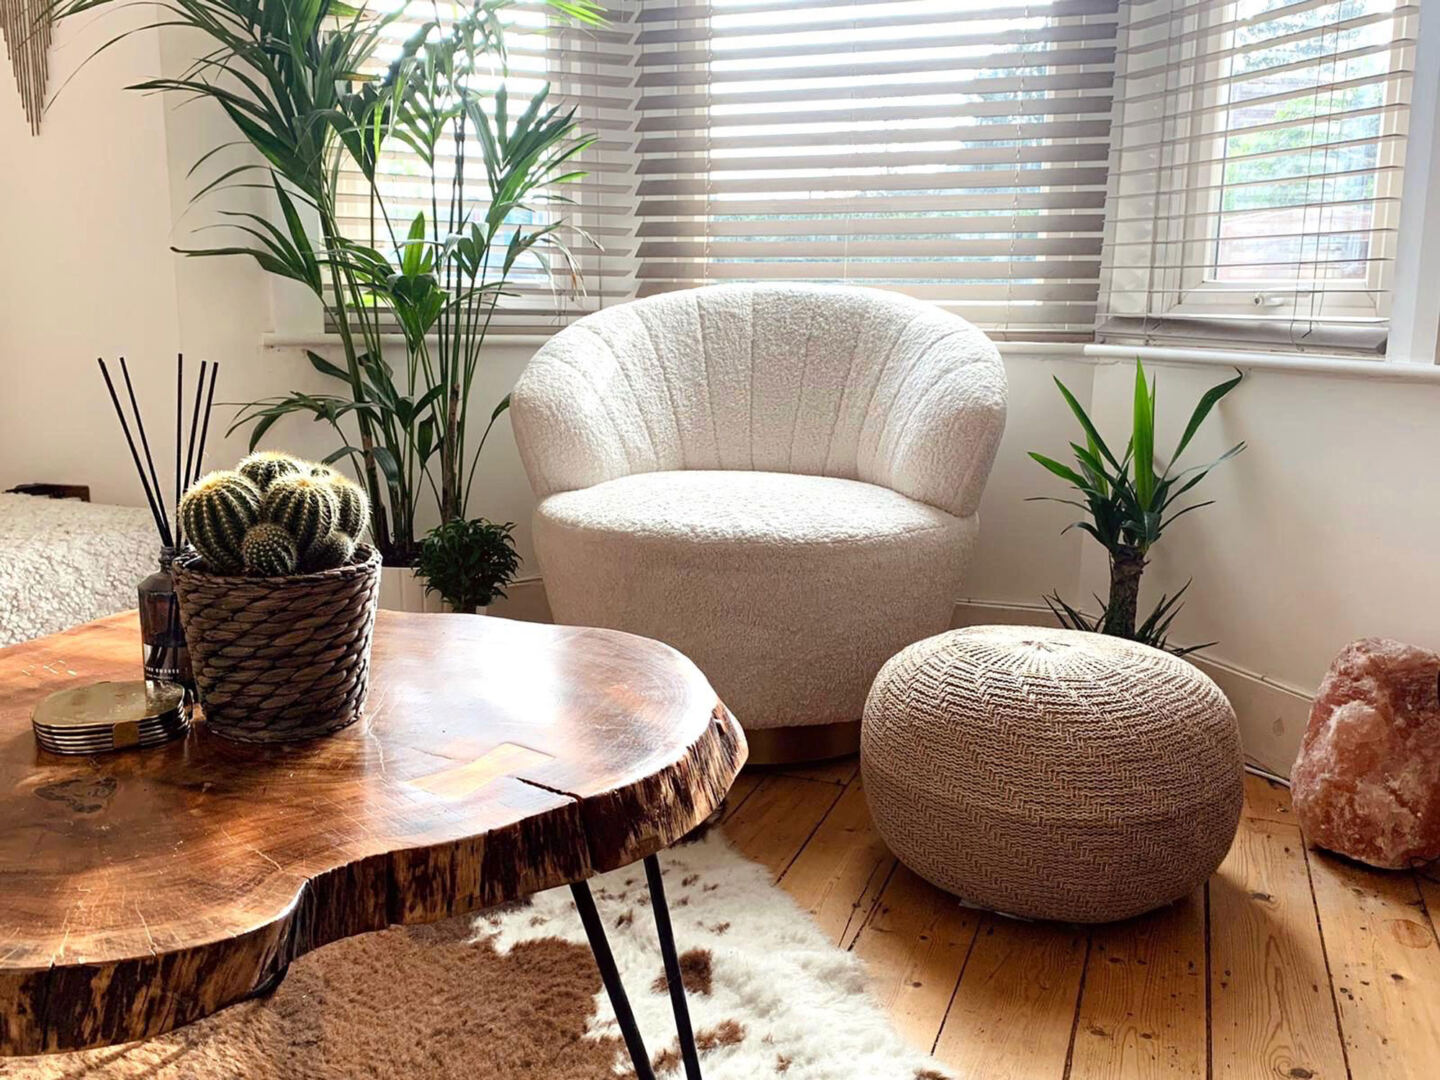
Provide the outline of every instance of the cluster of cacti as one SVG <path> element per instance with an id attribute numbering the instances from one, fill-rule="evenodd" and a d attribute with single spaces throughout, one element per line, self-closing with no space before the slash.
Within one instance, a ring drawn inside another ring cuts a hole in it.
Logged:
<path id="1" fill-rule="evenodd" d="M 334 530 L 337 513 L 337 500 L 330 485 L 326 480 L 305 475 L 287 475 L 274 479 L 264 493 L 261 514 L 263 520 L 282 526 L 294 537 L 295 546 L 302 562 L 308 561 L 311 551 Z"/>
<path id="2" fill-rule="evenodd" d="M 335 568 L 349 562 L 369 520 L 369 500 L 360 487 L 327 466 L 306 462 L 272 451 L 260 451 L 244 459 L 235 470 L 210 473 L 185 492 L 179 511 L 188 538 L 213 573 L 276 577 Z"/>

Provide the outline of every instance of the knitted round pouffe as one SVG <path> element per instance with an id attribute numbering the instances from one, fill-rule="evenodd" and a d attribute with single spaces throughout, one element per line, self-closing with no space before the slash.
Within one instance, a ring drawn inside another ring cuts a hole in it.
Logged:
<path id="1" fill-rule="evenodd" d="M 1020 917 L 1100 923 L 1130 917 L 1186 896 L 1216 869 L 1233 841 L 1242 803 L 1242 757 L 1235 713 L 1217 686 L 1195 667 L 1171 654 L 1121 639 L 1073 631 L 985 625 L 946 633 L 905 648 L 882 668 L 869 694 L 862 725 L 862 775 L 871 814 L 882 837 L 901 861 L 928 880 L 977 905 Z"/>

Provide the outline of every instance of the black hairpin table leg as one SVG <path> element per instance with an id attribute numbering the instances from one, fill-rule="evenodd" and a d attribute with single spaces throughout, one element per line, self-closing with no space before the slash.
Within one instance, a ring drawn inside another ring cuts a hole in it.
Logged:
<path id="1" fill-rule="evenodd" d="M 606 990 L 610 999 L 638 1080 L 654 1080 L 654 1072 L 587 882 L 571 884 L 572 894 Z M 651 898 L 687 1080 L 702 1080 L 693 1032 L 658 861 L 654 855 L 644 859 Z"/>
<path id="2" fill-rule="evenodd" d="M 654 916 L 662 954 L 687 1080 L 702 1080 L 692 1026 L 660 869 L 657 857 L 652 855 L 644 860 Z"/>

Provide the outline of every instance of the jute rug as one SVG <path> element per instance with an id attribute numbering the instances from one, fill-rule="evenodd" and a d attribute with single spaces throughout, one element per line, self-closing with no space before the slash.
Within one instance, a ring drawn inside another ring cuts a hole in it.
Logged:
<path id="1" fill-rule="evenodd" d="M 336 943 L 298 960 L 272 997 L 238 1005 L 189 1027 L 142 1044 L 42 1058 L 0 1060 L 0 1077 L 30 1080 L 391 1080 L 609 1080 L 632 1073 L 567 888 L 505 910 L 428 927 L 397 929 Z M 860 962 L 828 941 L 760 866 L 741 857 L 716 830 L 661 857 L 706 1080 L 946 1080 L 928 1058 L 906 1047 L 866 991 Z M 643 869 L 637 866 L 591 883 L 640 1023 L 661 1078 L 683 1076 Z"/>

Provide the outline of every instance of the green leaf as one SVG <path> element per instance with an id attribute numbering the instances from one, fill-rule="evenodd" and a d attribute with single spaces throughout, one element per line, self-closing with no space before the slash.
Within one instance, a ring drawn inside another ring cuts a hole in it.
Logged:
<path id="1" fill-rule="evenodd" d="M 1090 487 L 1086 479 L 1065 465 L 1053 459 L 1035 452 L 1030 452 L 1029 456 L 1052 473 L 1083 491 L 1089 491 Z"/>
<path id="2" fill-rule="evenodd" d="M 1157 479 L 1154 470 L 1154 438 L 1155 404 L 1153 391 L 1147 383 L 1142 363 L 1137 360 L 1134 390 L 1133 417 L 1133 435 L 1135 478 L 1134 482 L 1137 500 L 1142 510 L 1148 510 L 1151 504 Z"/>
<path id="3" fill-rule="evenodd" d="M 423 211 L 416 215 L 411 223 L 407 239 L 401 249 L 401 273 L 408 278 L 415 278 L 428 270 L 426 255 L 430 252 L 426 240 L 426 220 Z"/>
<path id="4" fill-rule="evenodd" d="M 398 462 L 389 449 L 383 446 L 375 446 L 372 452 L 375 460 L 385 475 L 390 486 L 399 487 L 402 482 L 402 473 Z"/>
<path id="5" fill-rule="evenodd" d="M 309 361 L 315 369 L 325 375 L 330 376 L 348 383 L 350 376 L 345 370 L 330 362 L 307 348 L 306 355 Z"/>
<path id="6" fill-rule="evenodd" d="M 1108 448 L 1086 412 L 1075 397 L 1058 377 L 1053 377 L 1056 385 L 1084 430 L 1088 440 L 1119 473 L 1123 473 L 1124 469 Z"/>
<path id="7" fill-rule="evenodd" d="M 1235 378 L 1228 380 L 1213 387 L 1205 393 L 1195 407 L 1185 430 L 1170 460 L 1171 467 L 1182 454 L 1215 405 L 1243 380 L 1243 373 L 1238 370 Z"/>
<path id="8" fill-rule="evenodd" d="M 254 452 L 262 437 L 279 418 L 279 414 L 270 414 L 262 417 L 255 425 L 251 433 L 248 445 L 249 452 Z"/>

